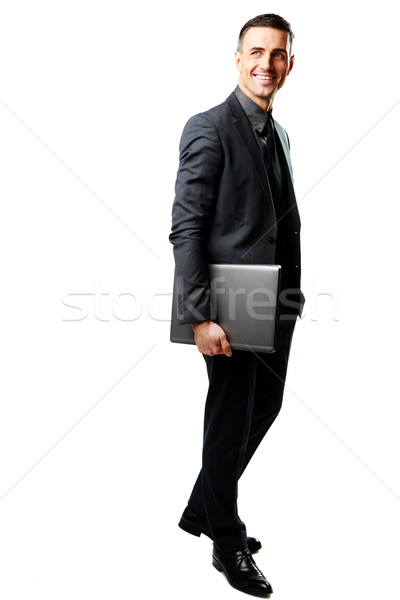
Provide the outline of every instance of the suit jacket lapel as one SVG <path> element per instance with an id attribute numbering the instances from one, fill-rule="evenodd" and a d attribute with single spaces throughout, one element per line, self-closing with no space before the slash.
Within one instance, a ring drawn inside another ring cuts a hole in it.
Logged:
<path id="1" fill-rule="evenodd" d="M 288 183 L 288 207 L 292 214 L 291 216 L 299 221 L 300 219 L 294 189 L 293 174 L 290 155 L 289 146 L 288 140 L 286 132 L 280 124 L 274 121 L 276 130 L 278 134 L 279 140 L 285 156 L 287 169 L 286 170 L 289 176 Z"/>
<path id="2" fill-rule="evenodd" d="M 275 210 L 264 161 L 249 121 L 234 92 L 226 99 L 231 112 L 234 124 L 241 138 L 251 157 L 260 181 L 261 186 L 272 210 Z M 286 131 L 274 120 L 275 125 L 284 154 L 286 160 L 287 172 L 289 176 L 288 183 L 288 195 L 289 209 L 293 216 L 293 210 L 298 221 L 299 215 L 294 191 L 292 167 Z"/>
<path id="3" fill-rule="evenodd" d="M 285 157 L 292 184 L 293 186 L 293 175 L 289 150 L 288 140 L 287 139 L 287 135 L 285 131 L 280 124 L 274 121 L 276 130 L 278 134 L 280 141 L 282 147 L 284 152 Z"/>
<path id="4" fill-rule="evenodd" d="M 270 204 L 273 209 L 273 204 L 264 162 L 258 145 L 248 119 L 234 93 L 233 93 L 227 98 L 227 102 L 231 111 L 234 124 L 243 142 L 251 157 L 260 181 L 261 186 L 270 203 Z"/>

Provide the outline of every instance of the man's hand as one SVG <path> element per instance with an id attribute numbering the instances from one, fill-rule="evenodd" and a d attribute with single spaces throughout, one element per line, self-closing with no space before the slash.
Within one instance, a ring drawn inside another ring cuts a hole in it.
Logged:
<path id="1" fill-rule="evenodd" d="M 229 357 L 233 354 L 230 345 L 222 328 L 217 324 L 210 320 L 193 324 L 192 325 L 195 341 L 199 351 L 203 354 L 210 356 L 220 354 L 224 354 Z"/>

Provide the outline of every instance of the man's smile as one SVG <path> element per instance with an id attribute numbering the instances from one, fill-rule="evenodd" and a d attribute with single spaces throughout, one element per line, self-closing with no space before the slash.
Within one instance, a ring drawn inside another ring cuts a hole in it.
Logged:
<path id="1" fill-rule="evenodd" d="M 253 76 L 262 81 L 273 81 L 271 80 L 275 78 L 271 75 L 253 74 L 255 75 Z"/>

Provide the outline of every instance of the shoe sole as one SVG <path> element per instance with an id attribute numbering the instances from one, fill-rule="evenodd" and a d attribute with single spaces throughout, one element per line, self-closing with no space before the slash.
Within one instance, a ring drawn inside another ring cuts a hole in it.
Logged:
<path id="1" fill-rule="evenodd" d="M 216 569 L 216 570 L 223 573 L 231 586 L 238 590 L 246 593 L 252 595 L 260 597 L 268 597 L 273 593 L 273 589 L 272 591 L 267 593 L 254 590 L 255 591 L 250 591 L 249 589 L 242 587 L 235 583 L 231 581 L 222 566 L 213 555 L 212 564 Z"/>

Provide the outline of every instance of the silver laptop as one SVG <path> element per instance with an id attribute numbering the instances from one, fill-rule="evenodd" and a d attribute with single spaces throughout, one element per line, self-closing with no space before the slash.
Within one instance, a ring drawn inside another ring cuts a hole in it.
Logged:
<path id="1" fill-rule="evenodd" d="M 281 267 L 277 265 L 248 265 L 212 264 L 208 266 L 210 286 L 211 318 L 223 328 L 230 344 L 233 349 L 271 353 L 275 351 L 278 319 L 277 309 L 278 303 Z M 193 330 L 191 324 L 179 324 L 178 298 L 177 290 L 179 283 L 175 277 L 172 306 L 171 331 L 170 338 L 172 342 L 195 344 Z"/>

